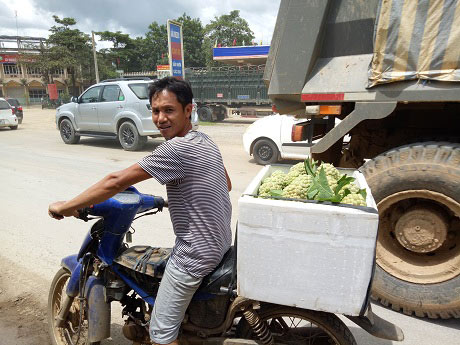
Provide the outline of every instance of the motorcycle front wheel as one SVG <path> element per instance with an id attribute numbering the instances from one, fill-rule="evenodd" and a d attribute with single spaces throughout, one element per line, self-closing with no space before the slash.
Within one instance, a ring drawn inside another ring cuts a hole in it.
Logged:
<path id="1" fill-rule="evenodd" d="M 265 322 L 273 336 L 275 344 L 294 345 L 306 344 L 313 345 L 357 345 L 354 337 L 347 327 L 336 315 L 328 313 L 308 310 L 288 307 L 269 305 L 271 306 L 264 306 L 257 312 L 261 320 Z M 258 339 L 245 319 L 243 317 L 238 326 L 238 337 L 255 340 Z"/>
<path id="2" fill-rule="evenodd" d="M 63 305 L 66 294 L 66 288 L 71 274 L 66 268 L 61 268 L 56 274 L 51 284 L 48 300 L 48 321 L 50 337 L 53 345 L 99 345 L 101 342 L 94 342 L 90 343 L 88 340 L 88 325 L 85 311 L 81 309 L 80 303 L 78 298 L 74 298 L 65 322 L 64 327 L 60 328 L 55 325 L 55 321 Z"/>

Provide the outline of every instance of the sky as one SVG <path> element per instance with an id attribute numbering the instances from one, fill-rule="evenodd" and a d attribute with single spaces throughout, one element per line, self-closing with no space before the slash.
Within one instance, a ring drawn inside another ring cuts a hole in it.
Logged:
<path id="1" fill-rule="evenodd" d="M 193 0 L 169 0 L 165 1 L 153 0 L 78 0 L 0 0 L 0 35 L 44 37 L 48 37 L 50 27 L 55 24 L 52 16 L 69 17 L 76 19 L 78 29 L 89 34 L 93 31 L 119 31 L 129 34 L 132 38 L 145 35 L 148 30 L 148 25 L 155 21 L 160 24 L 166 24 L 167 19 L 173 19 L 181 16 L 184 12 L 192 18 L 199 18 L 204 26 L 216 17 L 234 10 L 240 10 L 240 16 L 248 21 L 250 27 L 254 34 L 256 42 L 269 45 L 271 40 L 279 6 L 280 0 Z M 98 49 L 108 47 L 109 43 L 105 42 L 97 42 Z"/>

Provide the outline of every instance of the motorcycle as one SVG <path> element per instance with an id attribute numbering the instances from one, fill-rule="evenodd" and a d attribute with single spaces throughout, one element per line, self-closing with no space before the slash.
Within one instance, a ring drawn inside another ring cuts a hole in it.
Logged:
<path id="1" fill-rule="evenodd" d="M 122 329 L 124 336 L 135 344 L 151 344 L 148 331 L 150 318 L 156 295 L 171 249 L 145 246 L 128 246 L 132 235 L 130 230 L 133 220 L 141 216 L 155 214 L 167 206 L 167 201 L 160 197 L 141 193 L 133 186 L 103 202 L 78 211 L 81 220 L 98 219 L 91 227 L 82 244 L 79 253 L 62 258 L 60 270 L 56 274 L 51 285 L 48 302 L 48 320 L 50 337 L 54 345 L 98 344 L 110 336 L 111 312 L 111 302 L 119 302 L 122 306 L 122 315 L 125 322 Z M 180 343 L 186 345 L 249 344 L 322 344 L 355 345 L 356 341 L 348 327 L 335 314 L 267 303 L 248 299 L 237 295 L 236 284 L 236 248 L 232 246 L 214 271 L 204 278 L 200 287 L 195 294 L 187 310 L 179 336 Z M 391 340 L 403 341 L 403 333 L 398 327 L 373 314 L 369 302 L 366 311 L 362 316 L 346 316 L 374 336 Z"/>

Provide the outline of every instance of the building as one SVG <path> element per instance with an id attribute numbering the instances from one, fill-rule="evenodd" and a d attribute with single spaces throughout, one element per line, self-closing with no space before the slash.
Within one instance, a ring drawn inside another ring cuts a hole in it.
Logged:
<path id="1" fill-rule="evenodd" d="M 47 97 L 47 86 L 44 82 L 41 71 L 37 68 L 21 64 L 19 60 L 20 54 L 27 53 L 29 56 L 34 54 L 38 55 L 40 46 L 44 44 L 46 39 L 39 37 L 15 36 L 0 36 L 0 97 L 5 97 L 16 98 L 23 104 L 34 104 L 41 103 L 42 98 Z M 65 69 L 59 69 L 52 72 L 53 80 L 56 85 L 59 95 L 69 91 L 70 78 Z M 81 93 L 83 90 L 83 85 L 79 82 L 77 82 L 78 89 L 76 93 Z"/>
<path id="2" fill-rule="evenodd" d="M 260 65 L 265 64 L 269 53 L 270 47 L 269 45 L 261 45 L 259 46 L 243 46 L 221 47 L 217 47 L 213 48 L 213 60 L 227 64 L 236 65 Z"/>

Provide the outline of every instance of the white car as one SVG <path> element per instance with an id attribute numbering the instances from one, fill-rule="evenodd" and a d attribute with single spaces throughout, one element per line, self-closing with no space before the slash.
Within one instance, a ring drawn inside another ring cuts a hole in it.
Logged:
<path id="1" fill-rule="evenodd" d="M 287 115 L 277 115 L 279 114 L 265 117 L 257 120 L 247 128 L 243 136 L 243 143 L 245 151 L 250 155 L 253 155 L 256 163 L 264 165 L 267 164 L 272 164 L 282 159 L 298 159 L 302 160 L 309 156 L 311 144 L 306 141 L 301 141 L 293 142 L 291 138 L 293 125 L 306 122 L 306 119 L 297 119 L 293 116 Z"/>
<path id="2" fill-rule="evenodd" d="M 0 128 L 3 127 L 9 127 L 13 130 L 17 129 L 18 127 L 18 120 L 15 114 L 14 115 L 14 110 L 10 105 L 4 98 L 0 98 Z"/>

